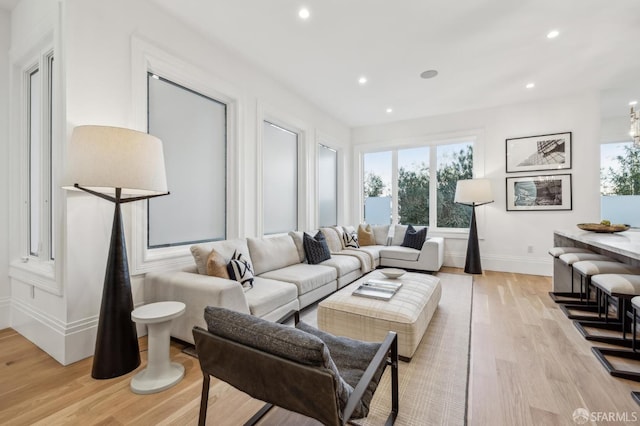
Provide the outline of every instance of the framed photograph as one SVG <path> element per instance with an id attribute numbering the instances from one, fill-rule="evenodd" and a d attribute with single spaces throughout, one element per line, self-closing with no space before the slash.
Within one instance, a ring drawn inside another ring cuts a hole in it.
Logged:
<path id="1" fill-rule="evenodd" d="M 506 140 L 506 173 L 552 170 L 571 169 L 571 132 L 507 139 Z"/>
<path id="2" fill-rule="evenodd" d="M 571 174 L 557 174 L 553 175 L 513 177 L 506 178 L 506 199 L 507 211 L 536 211 L 559 210 L 572 210 L 572 199 L 571 178 Z"/>

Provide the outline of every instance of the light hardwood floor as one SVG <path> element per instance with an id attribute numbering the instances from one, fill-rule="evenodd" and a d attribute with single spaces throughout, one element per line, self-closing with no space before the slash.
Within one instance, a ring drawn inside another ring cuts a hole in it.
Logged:
<path id="1" fill-rule="evenodd" d="M 640 383 L 610 377 L 591 353 L 592 344 L 583 339 L 572 324 L 549 298 L 547 294 L 551 286 L 551 278 L 486 271 L 483 275 L 474 277 L 468 419 L 470 425 L 573 425 L 572 414 L 578 408 L 585 408 L 599 416 L 617 416 L 618 421 L 605 424 L 625 424 L 622 420 L 640 419 L 640 407 L 630 397 L 631 390 L 640 390 Z M 115 379 L 99 381 L 90 378 L 91 358 L 66 367 L 61 366 L 46 354 L 11 329 L 0 330 L 0 424 L 20 425 L 161 424 L 197 424 L 199 401 L 202 380 L 197 360 L 180 352 L 182 345 L 172 342 L 172 359 L 186 366 L 186 378 L 176 386 L 162 393 L 143 396 L 130 393 L 129 382 L 133 373 Z M 262 404 L 236 391 L 228 385 L 212 379 L 208 425 L 237 425 L 247 420 Z M 268 416 L 262 424 L 317 425 L 314 421 L 277 409 Z M 146 364 L 146 338 L 141 338 L 142 366 Z M 444 268 L 444 272 L 463 273 L 458 269 Z"/>

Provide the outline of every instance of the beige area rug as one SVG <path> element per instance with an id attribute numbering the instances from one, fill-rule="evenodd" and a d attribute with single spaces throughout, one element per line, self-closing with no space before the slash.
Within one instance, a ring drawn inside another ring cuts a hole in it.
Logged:
<path id="1" fill-rule="evenodd" d="M 442 288 L 441 301 L 411 362 L 400 362 L 399 371 L 399 414 L 395 425 L 464 425 L 466 421 L 466 396 L 467 390 L 472 288 L 472 276 L 446 273 L 438 273 Z M 355 422 L 364 425 L 383 425 L 390 411 L 390 369 L 386 370 L 371 405 L 371 410 L 367 418 Z M 310 323 L 315 321 L 315 309 L 303 312 L 302 319 Z"/>

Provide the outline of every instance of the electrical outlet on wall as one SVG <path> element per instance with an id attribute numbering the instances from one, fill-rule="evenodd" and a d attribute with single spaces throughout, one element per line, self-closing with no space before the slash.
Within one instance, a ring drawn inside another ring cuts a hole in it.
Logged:
<path id="1" fill-rule="evenodd" d="M 527 245 L 527 253 L 533 253 L 533 246 L 529 245 L 528 247 Z"/>

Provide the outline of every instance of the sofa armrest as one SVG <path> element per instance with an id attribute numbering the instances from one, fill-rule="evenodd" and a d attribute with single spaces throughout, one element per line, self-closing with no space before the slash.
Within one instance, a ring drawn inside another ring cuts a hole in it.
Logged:
<path id="1" fill-rule="evenodd" d="M 418 261 L 423 266 L 425 270 L 438 271 L 444 263 L 444 238 L 440 237 L 430 237 L 424 242 L 419 256 Z"/>
<path id="2" fill-rule="evenodd" d="M 146 303 L 165 301 L 179 301 L 185 303 L 186 307 L 185 314 L 173 320 L 171 335 L 182 340 L 193 343 L 192 329 L 195 324 L 207 328 L 204 319 L 204 310 L 206 306 L 213 306 L 222 307 L 244 313 L 249 314 L 249 308 L 242 287 L 238 282 L 226 279 L 182 271 L 169 272 L 150 273 L 145 276 L 144 283 L 144 296 Z"/>

